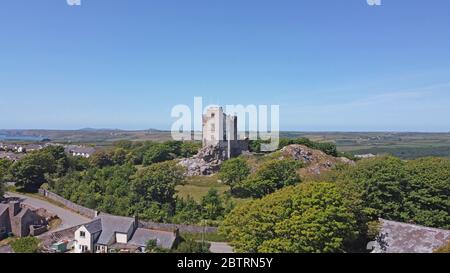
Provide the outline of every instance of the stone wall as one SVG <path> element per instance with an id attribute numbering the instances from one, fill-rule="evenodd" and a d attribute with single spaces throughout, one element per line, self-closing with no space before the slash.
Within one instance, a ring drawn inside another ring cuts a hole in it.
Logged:
<path id="1" fill-rule="evenodd" d="M 228 144 L 228 141 L 222 141 L 219 143 L 219 147 L 224 151 L 227 153 L 228 151 L 228 146 L 230 143 L 230 154 L 233 159 L 233 157 L 237 157 L 240 155 L 244 152 L 249 150 L 249 140 L 245 139 L 246 140 L 231 140 Z"/>
<path id="2" fill-rule="evenodd" d="M 46 232 L 47 230 L 47 226 L 43 225 L 41 226 L 37 226 L 31 225 L 29 229 L 30 229 L 30 235 L 33 236 L 38 236 Z"/>
<path id="3" fill-rule="evenodd" d="M 171 231 L 179 230 L 180 233 L 216 233 L 217 231 L 217 227 L 206 227 L 191 225 L 186 225 L 168 224 L 151 222 L 139 221 L 140 227 L 143 228 L 159 230 L 166 231 Z"/>
<path id="4" fill-rule="evenodd" d="M 6 233 L 12 232 L 11 231 L 10 218 L 9 214 L 9 210 L 7 211 L 6 211 L 0 215 L 0 232 L 2 232 L 2 230 Z"/>
<path id="5" fill-rule="evenodd" d="M 84 207 L 80 205 L 74 203 L 54 193 L 44 189 L 39 189 L 39 193 L 45 197 L 62 204 L 66 207 L 82 215 L 92 219 L 96 217 L 98 213 L 98 212 L 92 209 Z"/>

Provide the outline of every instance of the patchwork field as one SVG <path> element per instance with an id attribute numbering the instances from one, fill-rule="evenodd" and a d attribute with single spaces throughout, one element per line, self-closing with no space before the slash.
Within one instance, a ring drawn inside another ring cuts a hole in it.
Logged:
<path id="1" fill-rule="evenodd" d="M 378 132 L 295 132 L 283 131 L 280 135 L 287 138 L 305 137 L 315 141 L 336 143 L 339 151 L 348 152 L 355 154 L 364 154 L 368 153 L 379 154 L 391 154 L 405 159 L 409 159 L 426 156 L 433 156 L 450 157 L 450 133 Z M 170 132 L 151 129 L 147 130 L 132 131 L 101 129 L 83 129 L 81 130 L 62 131 L 58 130 L 0 130 L 0 135 L 17 136 L 17 138 L 30 136 L 46 138 L 59 143 L 70 143 L 91 144 L 101 146 L 109 146 L 114 142 L 119 140 L 142 141 L 161 141 L 170 140 L 171 136 Z"/>

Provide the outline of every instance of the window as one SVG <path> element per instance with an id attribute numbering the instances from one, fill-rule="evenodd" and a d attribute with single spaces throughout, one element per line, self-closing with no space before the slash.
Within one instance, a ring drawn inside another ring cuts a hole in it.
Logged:
<path id="1" fill-rule="evenodd" d="M 215 132 L 215 124 L 213 124 L 215 123 L 211 124 L 211 131 L 214 132 Z"/>
<path id="2" fill-rule="evenodd" d="M 84 231 L 80 231 L 80 236 L 81 238 L 85 238 L 86 236 L 86 235 Z"/>
<path id="3" fill-rule="evenodd" d="M 215 113 L 212 113 L 211 116 L 211 118 L 214 118 L 215 117 Z"/>

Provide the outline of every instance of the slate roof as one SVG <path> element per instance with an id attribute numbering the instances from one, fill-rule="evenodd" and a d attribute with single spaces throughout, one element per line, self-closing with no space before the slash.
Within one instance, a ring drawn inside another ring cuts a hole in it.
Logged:
<path id="1" fill-rule="evenodd" d="M 117 246 L 120 248 L 124 248 L 145 247 L 150 240 L 156 240 L 158 246 L 163 248 L 170 249 L 172 248 L 177 238 L 174 232 L 147 229 L 135 227 L 135 218 L 118 216 L 107 214 L 101 214 L 91 222 L 83 225 L 92 235 L 101 231 L 100 235 L 95 243 L 97 244 L 104 245 L 111 247 Z M 127 234 L 131 228 L 134 232 L 131 239 L 125 244 L 118 244 L 115 240 L 116 233 L 120 233 Z"/>
<path id="2" fill-rule="evenodd" d="M 438 248 L 450 241 L 450 230 L 446 230 L 426 227 L 417 225 L 397 222 L 380 219 L 381 224 L 380 237 L 379 243 L 375 244 L 374 253 L 431 253 Z"/>
<path id="3" fill-rule="evenodd" d="M 15 215 L 13 215 L 14 217 L 21 218 L 29 211 L 32 211 L 28 208 L 20 208 L 20 212 Z M 11 207 L 7 204 L 3 203 L 1 204 L 0 205 L 0 215 L 2 215 L 7 209 L 9 212 L 9 207 Z"/>
<path id="4" fill-rule="evenodd" d="M 23 208 L 25 209 L 21 209 L 21 211 L 14 217 L 20 218 L 24 217 L 26 214 L 27 213 L 32 210 L 28 209 L 30 208 Z"/>
<path id="5" fill-rule="evenodd" d="M 2 215 L 7 209 L 8 211 L 9 206 L 6 204 L 0 204 L 0 215 Z"/>
<path id="6" fill-rule="evenodd" d="M 101 219 L 97 219 L 89 223 L 83 225 L 89 232 L 90 234 L 94 234 L 102 231 L 102 224 Z"/>
<path id="7" fill-rule="evenodd" d="M 135 232 L 132 238 L 127 244 L 135 245 L 141 247 L 145 247 L 148 241 L 152 240 L 156 240 L 157 246 L 168 249 L 171 249 L 176 239 L 175 233 L 171 232 L 163 231 L 146 229 L 142 228 L 138 228 Z"/>
<path id="8" fill-rule="evenodd" d="M 106 214 L 101 214 L 96 218 L 101 220 L 102 231 L 97 241 L 97 244 L 105 245 L 109 245 L 113 240 L 115 233 L 122 233 L 126 234 L 134 226 L 135 220 L 134 218 L 117 216 Z"/>

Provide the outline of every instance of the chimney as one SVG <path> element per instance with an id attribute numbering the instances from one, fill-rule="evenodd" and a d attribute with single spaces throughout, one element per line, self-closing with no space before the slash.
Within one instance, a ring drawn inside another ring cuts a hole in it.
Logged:
<path id="1" fill-rule="evenodd" d="M 137 215 L 135 215 L 134 218 L 135 224 L 134 222 L 135 228 L 135 229 L 139 228 L 139 220 Z"/>
<path id="2" fill-rule="evenodd" d="M 12 202 L 10 202 L 9 205 L 10 215 L 15 216 L 19 213 L 21 209 L 20 204 L 20 202 L 14 201 Z"/>

